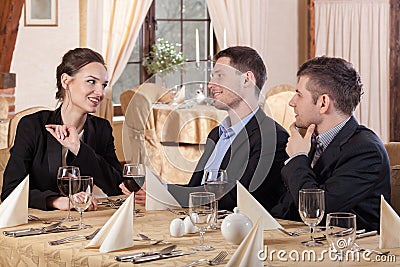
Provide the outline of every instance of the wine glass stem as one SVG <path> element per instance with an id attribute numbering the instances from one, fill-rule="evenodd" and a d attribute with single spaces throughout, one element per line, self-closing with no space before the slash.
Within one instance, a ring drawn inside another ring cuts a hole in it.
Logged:
<path id="1" fill-rule="evenodd" d="M 310 226 L 310 238 L 311 242 L 314 242 L 314 235 L 315 227 L 314 226 Z"/>
<path id="2" fill-rule="evenodd" d="M 205 231 L 206 230 L 202 229 L 200 231 L 200 246 L 204 246 L 204 237 Z"/>
<path id="3" fill-rule="evenodd" d="M 79 211 L 80 215 L 80 219 L 79 228 L 82 229 L 84 228 L 83 219 L 83 211 Z"/>
<path id="4" fill-rule="evenodd" d="M 216 208 L 214 222 L 215 226 L 214 224 L 215 228 L 217 226 L 218 214 L 218 200 L 216 200 L 215 203 L 215 210 Z"/>

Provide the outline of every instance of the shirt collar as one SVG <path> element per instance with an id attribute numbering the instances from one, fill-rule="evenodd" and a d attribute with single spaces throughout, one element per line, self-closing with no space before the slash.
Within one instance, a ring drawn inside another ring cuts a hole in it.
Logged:
<path id="1" fill-rule="evenodd" d="M 316 141 L 323 145 L 323 150 L 325 150 L 327 148 L 330 143 L 344 126 L 349 120 L 351 117 L 348 118 L 339 124 L 325 132 L 316 136 L 315 137 Z"/>
<path id="2" fill-rule="evenodd" d="M 234 125 L 231 125 L 231 121 L 229 116 L 224 119 L 221 123 L 219 127 L 219 133 L 220 137 L 225 138 L 229 138 L 233 136 L 238 134 L 252 118 L 258 110 L 259 108 L 258 106 L 254 111 L 249 114 L 240 121 Z"/>

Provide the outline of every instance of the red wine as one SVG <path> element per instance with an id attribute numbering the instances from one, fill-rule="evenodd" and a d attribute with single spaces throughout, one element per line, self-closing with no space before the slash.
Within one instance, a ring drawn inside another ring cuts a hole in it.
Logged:
<path id="1" fill-rule="evenodd" d="M 68 196 L 69 190 L 69 182 L 70 178 L 68 177 L 61 177 L 57 178 L 57 184 L 60 191 L 64 196 Z"/>
<path id="2" fill-rule="evenodd" d="M 136 192 L 140 190 L 143 185 L 145 180 L 145 176 L 143 175 L 132 175 L 130 176 L 124 176 L 123 178 L 123 182 L 125 186 L 128 190 L 132 192 Z"/>

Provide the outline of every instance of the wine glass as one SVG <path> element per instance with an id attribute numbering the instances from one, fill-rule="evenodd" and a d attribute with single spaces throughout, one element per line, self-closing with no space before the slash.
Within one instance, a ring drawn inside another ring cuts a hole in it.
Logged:
<path id="1" fill-rule="evenodd" d="M 315 226 L 319 224 L 324 216 L 325 206 L 325 191 L 321 189 L 300 189 L 299 192 L 299 210 L 300 216 L 304 223 L 310 227 L 310 240 L 302 242 L 303 245 L 308 246 L 321 246 L 323 243 L 314 240 L 314 236 Z"/>
<path id="2" fill-rule="evenodd" d="M 192 247 L 193 250 L 202 251 L 207 251 L 214 250 L 213 246 L 204 245 L 204 236 L 206 228 L 213 222 L 215 215 L 215 194 L 210 192 L 194 192 L 189 194 L 189 216 L 191 221 L 194 225 L 198 227 L 200 234 L 201 241 L 199 246 Z"/>
<path id="3" fill-rule="evenodd" d="M 73 206 L 80 214 L 80 222 L 77 228 L 82 229 L 91 228 L 91 226 L 83 223 L 83 212 L 91 205 L 93 197 L 93 178 L 90 176 L 78 176 L 80 177 L 70 179 L 70 199 Z"/>
<path id="4" fill-rule="evenodd" d="M 69 194 L 70 196 L 69 188 L 70 178 L 75 178 L 79 176 L 80 176 L 80 171 L 78 167 L 72 166 L 61 166 L 63 167 L 59 167 L 57 175 L 57 185 L 59 189 L 61 194 L 67 197 L 68 197 L 68 213 L 66 217 L 67 218 L 63 218 L 63 221 L 67 222 L 76 221 L 77 219 L 72 217 L 70 211 L 70 201 Z"/>
<path id="5" fill-rule="evenodd" d="M 343 261 L 343 252 L 349 249 L 353 246 L 356 236 L 356 215 L 350 213 L 340 212 L 336 212 L 327 214 L 326 225 L 326 232 L 327 240 L 330 245 L 330 248 L 337 253 L 339 261 Z"/>
<path id="6" fill-rule="evenodd" d="M 144 184 L 145 181 L 146 169 L 144 164 L 136 163 L 127 163 L 129 164 L 124 164 L 123 173 L 123 183 L 127 189 L 131 192 L 135 193 L 139 191 Z M 135 211 L 135 206 L 134 209 Z M 137 213 L 136 216 L 138 215 Z"/>
<path id="7" fill-rule="evenodd" d="M 218 201 L 227 193 L 229 189 L 228 184 L 228 178 L 226 170 L 222 170 L 210 169 L 212 170 L 208 170 L 204 171 L 203 179 L 204 183 L 204 187 L 206 192 L 211 192 L 215 194 L 216 204 L 216 212 L 214 221 L 212 226 L 213 228 L 217 228 L 218 206 Z"/>

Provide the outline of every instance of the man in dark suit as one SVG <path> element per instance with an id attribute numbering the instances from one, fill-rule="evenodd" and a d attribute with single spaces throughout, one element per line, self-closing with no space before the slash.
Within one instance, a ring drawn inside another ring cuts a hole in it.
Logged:
<path id="1" fill-rule="evenodd" d="M 372 131 L 358 123 L 352 114 L 359 102 L 362 94 L 362 85 L 358 74 L 351 64 L 340 58 L 318 57 L 305 62 L 300 68 L 297 74 L 298 80 L 296 94 L 288 104 L 293 107 L 296 114 L 296 121 L 290 127 L 291 135 L 286 148 L 289 157 L 281 171 L 282 177 L 287 188 L 287 192 L 278 205 L 273 208 L 272 215 L 281 218 L 295 220 L 300 220 L 298 209 L 298 193 L 300 189 L 313 188 L 320 188 L 325 190 L 325 213 L 336 212 L 350 212 L 357 215 L 357 228 L 374 229 L 379 230 L 380 200 L 380 195 L 384 195 L 386 200 L 390 200 L 390 168 L 387 153 L 379 137 Z M 307 129 L 304 137 L 299 133 L 298 128 Z"/>
<path id="2" fill-rule="evenodd" d="M 283 184 L 279 172 L 288 156 L 285 152 L 285 146 L 288 136 L 287 132 L 271 118 L 267 117 L 258 104 L 259 94 L 266 80 L 266 68 L 259 54 L 252 48 L 241 46 L 236 46 L 220 51 L 215 57 L 216 63 L 213 70 L 212 78 L 208 86 L 213 96 L 215 108 L 227 110 L 229 116 L 217 127 L 210 132 L 203 154 L 199 161 L 188 185 L 192 187 L 200 186 L 204 183 L 203 178 L 204 170 L 215 169 L 222 169 L 226 170 L 230 184 L 225 194 L 219 202 L 219 208 L 232 210 L 237 205 L 236 180 L 240 181 L 268 211 L 277 203 L 283 192 Z"/>

